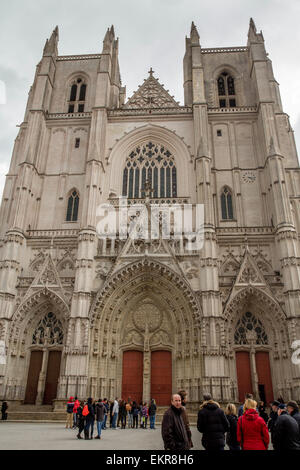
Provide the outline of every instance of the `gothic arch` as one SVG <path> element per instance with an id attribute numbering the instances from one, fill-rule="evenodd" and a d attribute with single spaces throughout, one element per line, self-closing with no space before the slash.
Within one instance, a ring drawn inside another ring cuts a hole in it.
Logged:
<path id="1" fill-rule="evenodd" d="M 217 82 L 218 78 L 223 72 L 227 73 L 232 76 L 234 80 L 235 86 L 236 106 L 243 106 L 243 83 L 241 75 L 236 68 L 229 64 L 225 63 L 215 68 L 212 74 L 212 94 L 214 103 L 214 107 L 219 107 L 218 100 L 218 86 Z"/>
<path id="2" fill-rule="evenodd" d="M 42 288 L 25 299 L 19 306 L 13 316 L 9 336 L 11 343 L 15 343 L 20 341 L 20 335 L 23 335 L 30 326 L 33 323 L 42 315 L 42 311 L 53 308 L 60 313 L 60 318 L 63 320 L 67 320 L 70 315 L 69 309 L 66 303 L 59 294 L 47 288 Z"/>
<path id="3" fill-rule="evenodd" d="M 157 261 L 146 258 L 142 260 L 131 263 L 122 268 L 122 267 L 110 277 L 108 278 L 103 287 L 98 293 L 90 309 L 90 324 L 92 328 L 97 318 L 99 319 L 100 312 L 103 308 L 108 298 L 119 289 L 124 289 L 124 281 L 128 278 L 130 283 L 131 281 L 139 278 L 142 273 L 147 273 L 151 278 L 151 274 L 156 273 L 165 278 L 179 289 L 189 305 L 192 312 L 194 321 L 198 324 L 200 322 L 202 315 L 201 308 L 197 299 L 187 282 L 169 267 Z"/>
<path id="4" fill-rule="evenodd" d="M 89 393 L 114 394 L 120 395 L 121 391 L 122 363 L 124 351 L 135 350 L 143 352 L 144 356 L 144 367 L 149 367 L 151 351 L 160 350 L 170 351 L 173 359 L 173 388 L 183 386 L 187 371 L 196 370 L 195 380 L 200 381 L 201 360 L 200 343 L 200 325 L 201 311 L 197 300 L 187 283 L 170 268 L 150 259 L 145 258 L 141 261 L 134 262 L 121 269 L 109 278 L 102 290 L 98 294 L 90 310 L 91 341 L 89 372 L 91 383 L 102 384 L 104 388 L 91 388 Z"/>
<path id="5" fill-rule="evenodd" d="M 177 183 L 178 191 L 178 197 L 185 197 L 194 185 L 191 182 L 191 178 L 194 178 L 191 165 L 192 159 L 189 149 L 182 139 L 176 133 L 163 127 L 151 124 L 146 125 L 135 129 L 116 141 L 107 158 L 107 165 L 110 165 L 110 178 L 107 179 L 107 186 L 106 191 L 108 195 L 112 187 L 120 196 L 122 193 L 122 184 L 123 170 L 126 158 L 134 148 L 150 140 L 158 144 L 164 145 L 174 156 L 179 177 Z"/>

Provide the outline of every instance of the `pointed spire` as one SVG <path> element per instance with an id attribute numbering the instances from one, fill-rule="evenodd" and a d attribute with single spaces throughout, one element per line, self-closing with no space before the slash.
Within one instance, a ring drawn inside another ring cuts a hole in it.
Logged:
<path id="1" fill-rule="evenodd" d="M 199 44 L 199 40 L 200 38 L 196 27 L 194 23 L 195 22 L 192 22 L 191 27 L 191 31 L 190 35 L 192 44 Z"/>
<path id="2" fill-rule="evenodd" d="M 53 54 L 57 55 L 58 53 L 58 47 L 57 49 L 59 38 L 59 31 L 58 26 L 56 26 L 52 33 L 50 39 L 48 40 L 47 38 L 45 45 L 43 53 L 43 55 L 48 54 Z"/>
<path id="3" fill-rule="evenodd" d="M 103 41 L 103 48 L 102 53 L 110 53 L 112 52 L 112 48 L 114 45 L 115 34 L 114 30 L 114 26 L 112 24 L 111 28 L 108 28 Z"/>

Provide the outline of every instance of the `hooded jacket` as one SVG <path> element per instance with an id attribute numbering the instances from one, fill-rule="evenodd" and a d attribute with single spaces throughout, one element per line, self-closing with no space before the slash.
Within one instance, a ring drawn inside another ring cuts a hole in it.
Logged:
<path id="1" fill-rule="evenodd" d="M 237 439 L 241 446 L 243 450 L 267 450 L 269 443 L 269 434 L 267 426 L 264 420 L 260 417 L 255 409 L 247 409 L 243 415 L 238 419 L 237 432 Z"/>
<path id="2" fill-rule="evenodd" d="M 202 440 L 203 447 L 206 449 L 219 449 L 225 446 L 225 433 L 229 431 L 229 423 L 226 417 L 224 411 L 220 407 L 220 405 L 212 400 L 208 400 L 202 404 L 198 413 L 197 428 L 200 433 L 203 433 Z"/>

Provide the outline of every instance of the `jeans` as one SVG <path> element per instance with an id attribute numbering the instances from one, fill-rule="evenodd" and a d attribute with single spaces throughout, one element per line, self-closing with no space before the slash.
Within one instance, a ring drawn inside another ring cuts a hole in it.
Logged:
<path id="1" fill-rule="evenodd" d="M 135 416 L 134 414 L 133 419 L 133 429 L 134 427 L 138 428 L 138 415 Z"/>
<path id="2" fill-rule="evenodd" d="M 150 429 L 155 429 L 155 419 L 156 415 L 154 414 L 155 415 L 150 415 Z"/>
<path id="3" fill-rule="evenodd" d="M 102 425 L 104 421 L 97 421 L 97 429 L 99 438 L 101 436 L 102 426 Z"/>
<path id="4" fill-rule="evenodd" d="M 122 415 L 121 418 L 122 429 L 125 429 L 126 427 L 126 420 L 127 416 Z"/>
<path id="5" fill-rule="evenodd" d="M 104 421 L 102 423 L 102 429 L 106 429 L 107 416 L 109 415 L 105 414 L 104 417 Z"/>
<path id="6" fill-rule="evenodd" d="M 94 420 L 95 422 L 94 418 L 92 419 L 88 419 L 87 417 L 86 422 L 85 428 L 85 432 L 88 438 L 89 436 L 89 430 L 91 427 L 91 438 L 93 437 L 94 425 Z"/>
<path id="7" fill-rule="evenodd" d="M 130 413 L 128 413 L 128 427 L 131 428 L 133 427 L 133 415 Z"/>
<path id="8" fill-rule="evenodd" d="M 112 428 L 115 428 L 116 429 L 117 420 L 118 416 L 118 413 L 114 413 L 113 417 L 112 418 Z"/>

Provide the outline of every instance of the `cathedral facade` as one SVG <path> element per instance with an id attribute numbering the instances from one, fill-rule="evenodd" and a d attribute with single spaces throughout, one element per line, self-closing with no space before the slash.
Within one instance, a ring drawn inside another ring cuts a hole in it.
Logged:
<path id="1" fill-rule="evenodd" d="M 0 398 L 21 403 L 58 405 L 70 395 L 147 400 L 154 397 L 159 405 L 169 405 L 170 394 L 182 388 L 188 391 L 190 402 L 197 404 L 208 391 L 219 402 L 242 401 L 246 391 L 267 402 L 281 395 L 286 399 L 300 399 L 300 366 L 293 362 L 293 343 L 300 338 L 300 173 L 293 133 L 287 116 L 282 109 L 278 84 L 275 79 L 262 34 L 251 19 L 246 47 L 202 48 L 196 26 L 192 23 L 183 62 L 184 78 L 184 105 L 179 105 L 150 70 L 139 89 L 128 99 L 121 83 L 118 59 L 118 43 L 112 26 L 105 35 L 102 54 L 59 56 L 58 51 L 58 28 L 47 41 L 30 90 L 24 119 L 16 139 L 3 195 L 0 216 L 0 336 L 2 352 L 0 367 Z M 147 239 L 120 236 L 120 230 L 106 230 L 106 236 L 99 237 L 98 224 L 107 206 L 120 216 L 123 201 L 127 204 L 125 222 L 136 223 L 136 205 L 147 207 L 164 204 L 177 208 L 203 206 L 203 246 L 187 249 L 188 236 Z"/>

